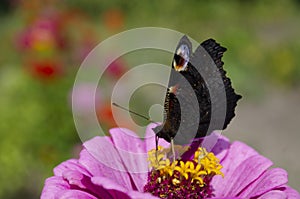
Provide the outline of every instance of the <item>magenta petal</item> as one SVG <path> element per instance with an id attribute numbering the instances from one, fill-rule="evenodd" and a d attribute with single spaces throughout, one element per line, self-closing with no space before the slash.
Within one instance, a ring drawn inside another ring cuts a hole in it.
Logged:
<path id="1" fill-rule="evenodd" d="M 210 198 L 213 199 L 242 199 L 239 197 L 212 197 L 214 198 Z"/>
<path id="2" fill-rule="evenodd" d="M 223 190 L 222 194 L 226 194 L 223 196 L 235 196 L 238 194 L 252 182 L 258 178 L 263 173 L 272 165 L 271 161 L 264 157 L 259 155 L 255 155 L 255 156 L 250 157 L 238 166 L 232 174 L 232 175 L 225 176 L 224 180 L 224 184 L 226 188 L 224 189 Z"/>
<path id="3" fill-rule="evenodd" d="M 224 168 L 222 171 L 225 175 L 231 175 L 238 166 L 245 160 L 254 155 L 255 155 L 259 154 L 253 149 L 245 144 L 241 142 L 236 142 L 233 142 L 229 149 L 228 154 L 224 161 L 221 162 L 221 163 Z"/>
<path id="4" fill-rule="evenodd" d="M 148 155 L 143 142 L 139 136 L 133 132 L 127 129 L 119 128 L 110 129 L 110 133 L 112 137 L 113 142 L 118 151 L 124 165 L 130 175 L 131 176 L 137 190 L 139 191 L 143 191 L 143 188 L 147 180 L 148 172 L 148 164 L 147 159 Z"/>
<path id="5" fill-rule="evenodd" d="M 243 184 L 246 182 L 251 182 L 259 176 L 255 176 L 265 171 L 272 164 L 269 160 L 258 155 L 256 151 L 243 143 L 239 142 L 234 142 L 229 149 L 226 157 L 221 163 L 223 167 L 222 171 L 226 177 L 222 178 L 221 176 L 216 176 L 213 178 L 211 183 L 215 190 L 215 195 L 221 197 L 226 196 L 236 196 L 232 193 L 238 194 L 238 188 L 241 192 L 241 187 L 234 187 L 234 182 L 235 183 L 242 183 L 237 180 L 241 180 L 244 178 L 241 173 L 240 169 L 244 169 L 248 176 L 249 175 Z M 250 157 L 255 155 L 256 160 L 261 161 L 261 165 L 257 165 L 254 162 L 253 165 L 260 166 L 262 167 L 258 169 L 251 166 L 252 163 Z M 257 172 L 252 176 L 250 172 L 246 170 L 250 168 Z M 228 188 L 228 184 L 233 187 Z M 233 191 L 229 188 L 234 189 Z M 228 194 L 230 190 L 230 195 Z"/>
<path id="6" fill-rule="evenodd" d="M 92 183 L 96 185 L 101 186 L 106 189 L 115 189 L 123 192 L 127 192 L 128 190 L 124 187 L 120 185 L 115 181 L 111 179 L 104 177 L 92 177 L 91 180 Z"/>
<path id="7" fill-rule="evenodd" d="M 62 177 L 54 176 L 47 179 L 46 179 L 44 187 L 41 195 L 41 199 L 55 199 L 58 192 L 64 191 L 70 189 L 70 186 Z"/>
<path id="8" fill-rule="evenodd" d="M 87 149 L 82 150 L 80 156 L 79 163 L 85 167 L 93 176 L 101 176 L 110 178 L 118 182 L 123 185 L 128 189 L 132 189 L 131 181 L 129 176 L 117 151 L 109 137 L 96 137 L 84 143 L 84 147 Z"/>
<path id="9" fill-rule="evenodd" d="M 68 182 L 71 186 L 75 186 L 82 189 L 88 189 L 88 186 L 86 182 L 84 181 L 87 181 L 88 177 L 87 177 L 81 173 L 77 171 L 75 171 L 69 170 L 71 171 L 67 171 L 63 173 L 63 178 L 68 181 Z"/>
<path id="10" fill-rule="evenodd" d="M 287 197 L 285 193 L 282 191 L 277 190 L 274 190 L 270 191 L 259 197 L 257 198 L 260 199 L 285 199 Z"/>
<path id="11" fill-rule="evenodd" d="M 213 147 L 211 151 L 212 152 L 218 157 L 221 162 L 225 157 L 227 154 L 231 144 L 229 140 L 229 139 L 224 136 L 223 136 L 218 133 L 212 133 L 211 137 L 212 136 L 217 136 L 217 141 Z"/>
<path id="12" fill-rule="evenodd" d="M 75 159 L 71 159 L 62 163 L 55 167 L 53 171 L 56 176 L 62 176 L 65 171 L 73 170 L 74 171 L 78 171 L 88 176 L 91 176 L 89 172 L 82 166 L 77 162 L 79 161 Z"/>
<path id="13" fill-rule="evenodd" d="M 158 197 L 151 195 L 153 194 L 147 193 L 143 193 L 136 191 L 132 191 L 128 193 L 130 194 L 129 195 L 131 199 L 159 199 Z"/>
<path id="14" fill-rule="evenodd" d="M 57 198 L 62 199 L 98 199 L 98 198 L 86 192 L 79 190 L 68 190 L 66 191 L 65 191 L 59 194 Z"/>
<path id="15" fill-rule="evenodd" d="M 145 153 L 146 152 L 143 141 L 141 139 L 138 135 L 130 130 L 123 128 L 114 128 L 109 131 L 112 138 L 112 142 L 114 143 L 118 150 L 133 152 L 141 152 Z"/>
<path id="16" fill-rule="evenodd" d="M 287 196 L 288 199 L 300 199 L 300 195 L 299 192 L 298 192 L 290 187 L 288 186 L 283 187 L 286 189 L 284 191 Z"/>
<path id="17" fill-rule="evenodd" d="M 242 192 L 242 193 L 238 195 L 243 198 L 249 198 L 261 195 L 269 191 L 285 184 L 288 182 L 287 176 L 287 172 L 284 170 L 279 168 L 275 168 L 273 169 L 268 170 Z"/>
<path id="18" fill-rule="evenodd" d="M 127 195 L 123 193 L 118 190 L 122 190 L 123 192 L 127 192 L 125 188 L 120 186 L 113 182 L 113 186 L 111 186 L 113 181 L 109 180 L 108 178 L 100 177 L 102 184 L 98 182 L 96 182 L 91 178 L 80 173 L 81 172 L 73 171 L 66 171 L 68 172 L 64 172 L 64 179 L 66 179 L 73 189 L 77 189 L 88 192 L 92 194 L 101 198 L 125 198 L 122 196 Z M 118 193 L 117 197 L 113 197 Z"/>
<path id="19" fill-rule="evenodd" d="M 91 180 L 92 183 L 99 186 L 104 188 L 112 197 L 112 198 L 117 199 L 121 198 L 124 199 L 130 199 L 130 198 L 126 193 L 128 192 L 127 189 L 121 186 L 114 181 L 111 180 L 107 178 L 101 177 L 92 177 Z"/>

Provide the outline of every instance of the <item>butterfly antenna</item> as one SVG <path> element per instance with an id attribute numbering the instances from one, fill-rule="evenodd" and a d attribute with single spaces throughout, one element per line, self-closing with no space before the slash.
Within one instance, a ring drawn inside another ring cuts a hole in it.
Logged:
<path id="1" fill-rule="evenodd" d="M 129 108 L 126 108 L 120 105 L 113 102 L 112 105 L 116 106 L 117 107 L 127 111 L 144 119 L 151 122 L 156 124 L 159 125 L 159 123 L 155 122 L 149 118 L 143 115 L 128 109 Z M 156 158 L 158 161 L 158 139 L 159 139 L 157 135 L 155 136 L 156 148 Z M 173 148 L 175 147 L 172 144 Z M 174 153 L 173 154 L 174 156 Z"/>
<path id="2" fill-rule="evenodd" d="M 113 102 L 112 105 L 116 106 L 117 107 L 127 111 L 131 113 L 144 119 L 148 121 L 153 123 L 157 124 L 159 123 L 155 122 L 149 118 L 145 116 L 134 111 L 130 110 L 129 109 L 122 106 Z"/>

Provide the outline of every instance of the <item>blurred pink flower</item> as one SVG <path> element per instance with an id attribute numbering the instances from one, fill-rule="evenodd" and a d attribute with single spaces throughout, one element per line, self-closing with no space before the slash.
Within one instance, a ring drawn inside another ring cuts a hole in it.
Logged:
<path id="1" fill-rule="evenodd" d="M 83 198 L 87 199 L 108 198 L 158 198 L 148 193 L 143 192 L 148 186 L 157 187 L 161 186 L 160 182 L 163 178 L 151 182 L 147 160 L 147 152 L 155 148 L 154 134 L 152 130 L 153 124 L 147 127 L 145 139 L 141 140 L 135 133 L 125 129 L 116 128 L 110 130 L 111 137 L 96 137 L 84 143 L 84 148 L 81 152 L 79 160 L 73 159 L 62 163 L 54 169 L 54 176 L 47 179 L 41 196 L 42 199 L 67 198 Z M 212 151 L 219 159 L 223 167 L 222 171 L 225 177 L 215 176 L 211 180 L 209 188 L 213 195 L 211 198 L 300 198 L 299 193 L 286 185 L 288 180 L 286 171 L 279 168 L 269 168 L 272 164 L 270 160 L 260 155 L 254 150 L 245 144 L 240 142 L 233 142 L 231 145 L 227 139 L 218 135 L 218 140 Z M 167 195 L 159 195 L 164 198 L 204 198 L 199 192 L 195 192 L 193 197 L 188 195 L 181 196 L 182 191 L 186 191 L 189 187 L 184 187 L 179 184 L 173 192 L 173 196 Z M 160 145 L 167 148 L 170 144 L 160 140 Z M 169 188 L 173 186 L 171 183 L 166 185 L 165 190 L 170 191 Z M 160 187 L 161 190 L 155 188 L 155 193 L 165 189 Z"/>
<path id="2" fill-rule="evenodd" d="M 110 76 L 115 78 L 119 78 L 126 72 L 126 68 L 127 68 L 124 60 L 123 60 L 119 58 L 120 59 L 118 59 L 114 61 L 109 65 L 107 69 L 108 75 L 110 75 Z"/>
<path id="3" fill-rule="evenodd" d="M 60 26 L 59 21 L 56 17 L 48 16 L 40 16 L 22 32 L 20 33 L 18 38 L 17 41 L 17 46 L 22 50 L 30 50 L 43 51 L 51 49 L 51 50 L 56 48 L 59 49 L 63 48 L 65 45 L 65 40 L 62 35 L 62 30 Z"/>
<path id="4" fill-rule="evenodd" d="M 83 113 L 90 114 L 89 110 L 94 110 L 94 106 L 101 104 L 101 96 L 99 91 L 96 91 L 95 96 L 94 95 L 94 87 L 92 84 L 86 83 L 85 84 L 81 84 L 74 87 L 70 96 L 70 105 L 72 102 L 72 105 L 73 109 L 77 112 Z"/>

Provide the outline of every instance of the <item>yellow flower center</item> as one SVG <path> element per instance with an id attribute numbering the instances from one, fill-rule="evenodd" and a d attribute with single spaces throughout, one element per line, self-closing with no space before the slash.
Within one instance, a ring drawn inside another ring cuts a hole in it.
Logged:
<path id="1" fill-rule="evenodd" d="M 176 195 L 176 198 L 184 198 L 188 195 L 192 198 L 211 196 L 212 190 L 209 184 L 213 176 L 218 175 L 225 176 L 221 171 L 222 167 L 218 158 L 211 152 L 207 152 L 205 148 L 200 147 L 195 151 L 194 156 L 191 160 L 184 161 L 180 160 L 176 160 L 172 162 L 167 156 L 169 149 L 165 149 L 160 145 L 157 150 L 153 149 L 148 152 L 148 156 L 149 166 L 151 170 L 148 177 L 148 184 L 144 187 L 145 191 L 149 192 L 161 198 L 168 198 L 172 197 Z M 182 197 L 178 196 L 182 193 Z"/>

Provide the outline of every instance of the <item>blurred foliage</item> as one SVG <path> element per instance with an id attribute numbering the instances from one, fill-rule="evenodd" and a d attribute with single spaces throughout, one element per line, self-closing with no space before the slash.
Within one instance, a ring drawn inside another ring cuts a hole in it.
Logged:
<path id="1" fill-rule="evenodd" d="M 248 96 L 256 96 L 262 94 L 268 86 L 292 88 L 299 86 L 300 72 L 300 41 L 298 37 L 300 33 L 300 1 L 283 0 L 245 1 L 240 0 L 220 1 L 204 1 L 192 0 L 188 2 L 180 1 L 140 1 L 136 0 L 128 1 L 95 1 L 73 0 L 56 1 L 52 0 L 44 1 L 15 1 L 11 4 L 6 1 L 0 1 L 0 35 L 2 42 L 0 49 L 0 89 L 2 93 L 0 100 L 0 134 L 2 138 L 0 142 L 0 163 L 1 167 L 0 184 L 0 198 L 34 198 L 39 196 L 45 178 L 51 175 L 53 166 L 64 160 L 73 156 L 74 148 L 79 141 L 73 122 L 70 104 L 70 94 L 76 71 L 85 54 L 100 41 L 114 34 L 127 29 L 146 26 L 155 26 L 173 29 L 187 34 L 199 42 L 211 37 L 229 49 L 224 56 L 225 67 L 238 92 Z M 35 20 L 42 16 L 41 14 L 48 5 L 59 13 L 58 21 L 63 22 L 62 31 L 66 44 L 64 49 L 55 48 L 50 54 L 26 49 L 20 50 L 18 46 L 18 35 L 23 31 L 33 26 Z M 50 79 L 34 75 L 28 66 L 28 59 L 34 60 L 41 59 L 59 57 L 62 71 L 54 78 Z M 124 71 L 114 64 L 112 73 L 119 77 L 118 71 Z M 109 116 L 111 110 L 106 110 L 104 106 L 99 112 L 105 111 Z"/>
<path id="2" fill-rule="evenodd" d="M 0 128 L 2 137 L 0 147 L 0 158 L 2 174 L 0 178 L 1 185 L 0 194 L 7 192 L 13 192 L 25 186 L 33 190 L 37 189 L 36 185 L 40 183 L 37 179 L 43 178 L 47 175 L 51 175 L 51 168 L 60 160 L 70 157 L 72 145 L 78 141 L 73 123 L 71 110 L 67 105 L 66 91 L 72 86 L 71 82 L 61 81 L 51 85 L 44 85 L 30 79 L 24 71 L 17 67 L 12 66 L 1 70 L 0 88 L 3 94 L 0 99 L 1 109 L 0 120 L 1 118 Z"/>

